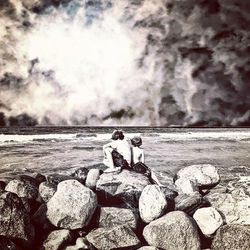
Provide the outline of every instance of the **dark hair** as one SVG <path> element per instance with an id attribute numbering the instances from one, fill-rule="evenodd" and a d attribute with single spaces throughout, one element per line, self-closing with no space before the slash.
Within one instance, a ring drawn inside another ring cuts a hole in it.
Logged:
<path id="1" fill-rule="evenodd" d="M 120 131 L 118 130 L 114 130 L 116 131 L 113 131 L 111 138 L 112 140 L 116 140 L 120 139 Z"/>
<path id="2" fill-rule="evenodd" d="M 122 140 L 124 139 L 124 136 L 123 131 L 119 130 L 119 139 Z"/>
<path id="3" fill-rule="evenodd" d="M 131 139 L 131 141 L 132 145 L 136 147 L 138 147 L 142 145 L 142 141 L 141 137 L 137 136 Z"/>

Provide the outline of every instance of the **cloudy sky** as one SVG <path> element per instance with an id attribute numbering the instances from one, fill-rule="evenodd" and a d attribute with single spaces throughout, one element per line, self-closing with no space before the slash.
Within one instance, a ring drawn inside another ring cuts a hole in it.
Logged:
<path id="1" fill-rule="evenodd" d="M 194 125 L 205 126 L 226 126 L 249 125 L 250 118 L 250 98 L 248 94 L 250 90 L 250 3 L 244 0 L 192 0 L 188 1 L 176 0 L 121 0 L 117 1 L 103 0 L 49 0 L 8 0 L 0 2 L 0 125 L 81 125 L 111 125 L 190 126 Z"/>

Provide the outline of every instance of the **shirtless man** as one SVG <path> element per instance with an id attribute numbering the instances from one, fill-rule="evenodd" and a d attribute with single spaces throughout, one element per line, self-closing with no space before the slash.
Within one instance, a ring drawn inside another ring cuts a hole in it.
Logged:
<path id="1" fill-rule="evenodd" d="M 112 151 L 115 150 L 120 154 L 122 155 L 129 165 L 130 167 L 131 161 L 131 152 L 129 140 L 127 140 L 124 136 L 123 132 L 118 130 L 115 130 L 112 134 L 112 142 L 105 144 L 103 147 L 104 158 L 103 163 L 111 169 L 108 170 L 104 172 L 108 172 L 116 170 L 116 166 L 114 164 L 112 156 Z"/>

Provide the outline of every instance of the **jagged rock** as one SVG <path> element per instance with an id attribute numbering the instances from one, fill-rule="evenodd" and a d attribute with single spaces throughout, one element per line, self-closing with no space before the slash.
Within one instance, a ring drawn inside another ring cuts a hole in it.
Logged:
<path id="1" fill-rule="evenodd" d="M 87 175 L 86 181 L 85 184 L 86 186 L 92 189 L 95 189 L 96 187 L 97 182 L 100 176 L 101 172 L 99 169 L 90 169 Z"/>
<path id="2" fill-rule="evenodd" d="M 39 186 L 39 193 L 44 202 L 48 202 L 51 197 L 53 196 L 56 191 L 56 185 L 52 184 L 48 182 L 42 182 Z"/>
<path id="3" fill-rule="evenodd" d="M 143 190 L 139 199 L 139 208 L 140 216 L 144 222 L 148 223 L 158 218 L 166 211 L 167 205 L 168 204 L 164 194 L 161 190 L 161 188 L 157 185 L 147 185 Z"/>
<path id="4" fill-rule="evenodd" d="M 175 184 L 179 193 L 190 194 L 194 193 L 195 192 L 199 192 L 199 189 L 196 183 L 192 180 L 191 180 L 184 178 L 180 178 L 176 180 Z"/>
<path id="5" fill-rule="evenodd" d="M 58 184 L 56 193 L 53 196 L 47 203 L 47 216 L 51 223 L 56 226 L 61 228 L 72 229 L 78 229 L 88 225 L 97 206 L 97 200 L 96 196 L 94 192 L 88 188 L 84 186 L 79 182 L 75 180 L 66 180 Z"/>
<path id="6" fill-rule="evenodd" d="M 86 236 L 87 240 L 95 247 L 100 250 L 121 249 L 123 248 L 132 249 L 139 246 L 140 242 L 139 240 L 132 230 L 128 227 L 123 225 L 124 226 L 119 226 L 112 228 L 99 228 L 92 231 Z"/>
<path id="7" fill-rule="evenodd" d="M 17 245 L 10 240 L 5 237 L 0 236 L 0 249 L 3 250 L 21 250 Z"/>
<path id="8" fill-rule="evenodd" d="M 126 225 L 132 228 L 132 229 L 136 229 L 137 224 L 138 220 L 138 214 L 137 214 L 133 211 L 130 209 L 121 208 L 111 207 L 102 207 L 100 213 L 99 223 L 99 227 L 113 227 L 121 225 Z"/>
<path id="9" fill-rule="evenodd" d="M 24 246 L 28 246 L 32 243 L 34 236 L 34 229 L 30 221 L 30 218 L 20 198 L 16 194 L 8 192 L 0 193 L 0 235 L 5 236 L 10 239 L 12 239 Z"/>
<path id="10" fill-rule="evenodd" d="M 196 211 L 193 216 L 193 217 L 200 229 L 204 235 L 209 237 L 214 234 L 219 227 L 223 225 L 223 220 L 221 216 L 217 210 L 215 208 L 211 207 L 206 207 L 208 208 L 201 208 L 197 210 Z"/>
<path id="11" fill-rule="evenodd" d="M 99 202 L 113 206 L 111 205 L 119 205 L 127 207 L 138 207 L 138 201 L 141 193 L 145 186 L 149 185 L 151 183 L 146 176 L 132 171 L 127 170 L 123 170 L 119 173 L 103 173 L 100 177 L 97 183 L 96 188 L 98 195 Z"/>
<path id="12" fill-rule="evenodd" d="M 178 210 L 183 211 L 190 215 L 191 215 L 199 208 L 206 205 L 207 203 L 207 201 L 197 192 L 194 193 L 189 195 L 187 194 L 179 194 L 175 199 L 175 210 Z"/>
<path id="13" fill-rule="evenodd" d="M 75 245 L 69 246 L 66 247 L 65 250 L 89 250 L 90 248 L 89 244 L 85 238 L 77 238 L 76 243 Z"/>
<path id="14" fill-rule="evenodd" d="M 34 200 L 38 197 L 38 188 L 30 182 L 23 180 L 18 180 L 14 179 L 9 182 L 5 188 L 6 191 L 14 193 L 18 195 L 19 197 L 23 197 Z"/>
<path id="15" fill-rule="evenodd" d="M 171 212 L 152 222 L 143 229 L 143 235 L 145 239 L 149 245 L 157 247 L 161 249 L 170 250 L 181 250 L 185 249 L 200 250 L 200 244 L 198 232 L 196 227 L 192 218 L 188 216 L 182 211 L 175 211 Z"/>
<path id="16" fill-rule="evenodd" d="M 240 194 L 242 195 L 237 194 L 223 193 L 212 193 L 205 196 L 210 203 L 214 207 L 224 215 L 225 222 L 228 224 L 235 224 L 250 225 L 250 196 L 246 194 Z"/>
<path id="17" fill-rule="evenodd" d="M 82 167 L 76 170 L 75 171 L 72 175 L 71 173 L 71 176 L 79 179 L 79 181 L 80 179 L 82 183 L 85 183 L 87 176 L 87 175 L 89 171 L 90 170 L 84 167 Z"/>
<path id="18" fill-rule="evenodd" d="M 63 229 L 61 230 L 57 230 L 50 233 L 47 238 L 44 242 L 43 245 L 43 249 L 46 250 L 57 250 L 61 249 L 67 245 L 72 239 L 72 236 L 70 230 Z"/>
<path id="19" fill-rule="evenodd" d="M 225 225 L 218 229 L 212 243 L 211 250 L 249 250 L 250 248 L 250 226 L 236 225 Z"/>
<path id="20" fill-rule="evenodd" d="M 177 176 L 178 180 L 180 178 L 186 180 L 186 179 L 192 181 L 200 187 L 212 187 L 218 184 L 220 180 L 220 178 L 217 170 L 213 165 L 207 164 L 202 164 L 200 165 L 193 165 L 186 167 L 182 169 L 177 172 Z"/>

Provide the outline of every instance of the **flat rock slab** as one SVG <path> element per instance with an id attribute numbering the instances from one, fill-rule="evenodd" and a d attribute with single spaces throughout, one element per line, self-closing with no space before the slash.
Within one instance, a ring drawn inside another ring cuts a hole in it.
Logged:
<path id="1" fill-rule="evenodd" d="M 120 249 L 124 248 L 129 249 L 137 249 L 140 244 L 139 240 L 132 230 L 132 229 L 126 226 L 116 226 L 118 227 L 110 228 L 99 228 L 90 232 L 86 237 L 89 242 L 96 248 L 100 250 Z"/>
<path id="2" fill-rule="evenodd" d="M 133 229 L 136 229 L 138 220 L 138 214 L 133 211 L 130 209 L 121 208 L 111 207 L 102 207 L 100 212 L 99 227 L 104 227 L 109 228 L 118 226 L 122 225 L 126 225 Z"/>
<path id="3" fill-rule="evenodd" d="M 238 195 L 239 194 L 221 193 L 212 193 L 205 196 L 210 203 L 214 207 L 221 212 L 224 216 L 225 222 L 228 224 L 235 224 L 250 225 L 250 196 L 246 194 Z"/>
<path id="4" fill-rule="evenodd" d="M 151 246 L 157 247 L 161 249 L 170 250 L 181 250 L 185 249 L 192 250 L 200 250 L 200 241 L 198 231 L 192 218 L 188 216 L 182 211 L 174 211 L 176 212 L 171 212 L 152 222 L 143 229 L 143 235 L 148 244 Z"/>
<path id="5" fill-rule="evenodd" d="M 132 171 L 127 170 L 123 170 L 119 173 L 103 173 L 97 182 L 96 189 L 98 193 L 98 197 L 101 203 L 106 203 L 108 204 L 113 203 L 116 205 L 119 203 L 127 205 L 129 207 L 138 207 L 138 201 L 141 193 L 145 186 L 149 185 L 150 183 L 149 179 L 145 175 L 137 173 Z"/>
<path id="6" fill-rule="evenodd" d="M 226 225 L 219 228 L 219 229 L 216 233 L 215 237 L 212 243 L 211 249 L 214 250 L 249 250 L 250 248 L 250 226 L 236 225 Z"/>
<path id="7" fill-rule="evenodd" d="M 97 198 L 95 193 L 91 190 L 83 185 L 79 182 L 75 180 L 66 180 L 58 184 L 56 193 L 53 196 L 47 203 L 47 216 L 51 223 L 56 226 L 60 228 L 71 229 L 78 229 L 88 225 L 97 206 Z"/>

